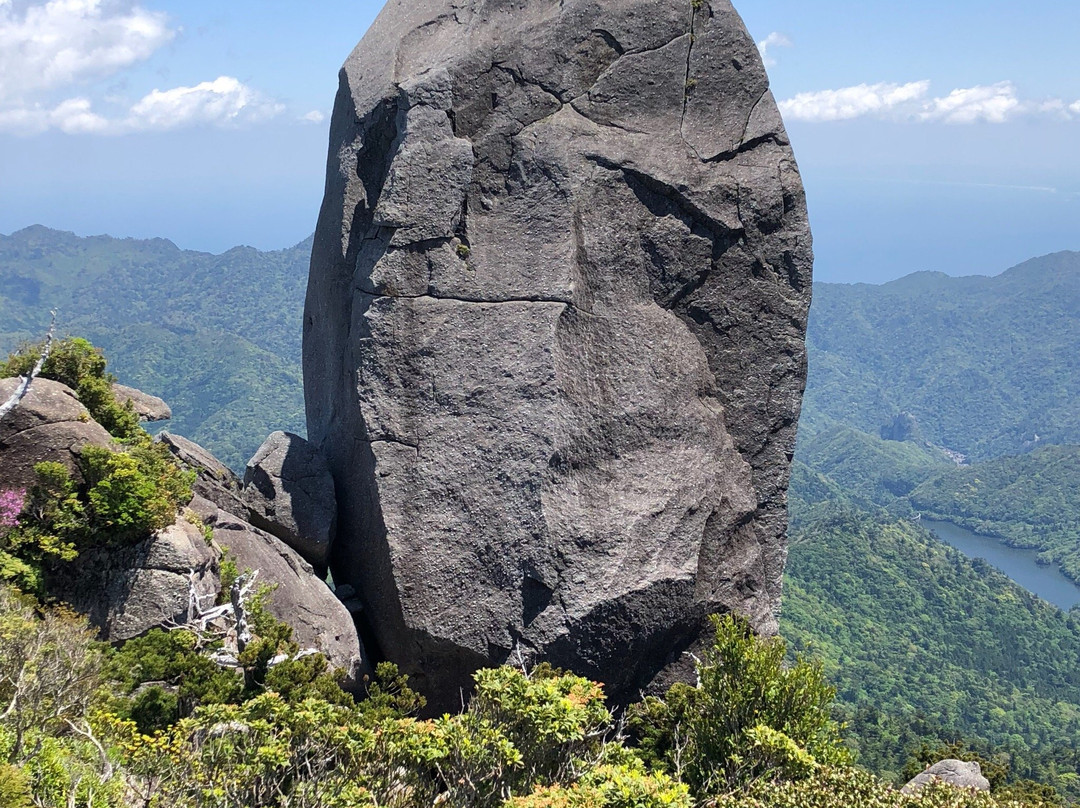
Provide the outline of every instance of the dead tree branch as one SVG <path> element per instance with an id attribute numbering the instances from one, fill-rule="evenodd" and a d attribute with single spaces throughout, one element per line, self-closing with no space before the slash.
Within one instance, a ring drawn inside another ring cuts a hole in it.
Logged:
<path id="1" fill-rule="evenodd" d="M 54 309 L 51 313 L 51 322 L 40 357 L 31 372 L 23 378 L 22 382 L 9 399 L 0 406 L 0 421 L 19 404 L 28 393 L 32 382 L 40 373 L 51 352 L 56 320 L 56 313 Z"/>

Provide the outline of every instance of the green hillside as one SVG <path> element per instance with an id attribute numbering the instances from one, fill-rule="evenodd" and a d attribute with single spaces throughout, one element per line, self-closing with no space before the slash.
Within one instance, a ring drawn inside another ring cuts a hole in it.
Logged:
<path id="1" fill-rule="evenodd" d="M 932 520 L 952 522 L 982 535 L 998 537 L 1010 546 L 1039 550 L 1044 563 L 1058 565 L 1067 576 L 1080 582 L 1080 446 L 1047 446 L 1025 455 L 1001 457 L 967 466 L 958 466 L 934 450 L 909 442 L 886 441 L 847 426 L 833 426 L 801 443 L 797 461 L 833 484 L 834 490 L 862 508 L 882 507 L 895 516 L 922 515 Z M 792 481 L 793 498 L 825 499 L 819 480 L 795 472 Z"/>
<path id="2" fill-rule="evenodd" d="M 1052 783 L 1075 800 L 1080 792 L 1080 613 L 1065 614 L 1035 597 L 983 562 L 970 562 L 908 519 L 918 512 L 1041 551 L 1075 577 L 1080 565 L 1080 452 L 1080 440 L 1080 413 L 1074 406 L 1080 386 L 1076 345 L 1080 343 L 1080 253 L 1062 253 L 1030 261 L 994 278 L 919 273 L 883 286 L 816 284 L 808 338 L 810 374 L 791 488 L 791 543 L 781 630 L 798 647 L 815 647 L 838 684 L 842 711 L 864 766 L 898 776 L 914 748 L 961 742 L 988 758 L 1009 763 L 1013 777 Z M 903 412 L 906 440 L 883 440 L 880 434 Z M 942 449 L 967 454 L 975 463 L 960 467 Z"/>
<path id="3" fill-rule="evenodd" d="M 1059 564 L 1066 575 L 1080 582 L 1080 446 L 1048 446 L 1026 455 L 993 459 L 970 467 L 955 468 L 926 480 L 911 492 L 910 503 L 928 517 L 952 522 L 982 534 L 1000 537 L 1012 546 L 1039 549 L 1045 562 Z"/>
<path id="4" fill-rule="evenodd" d="M 811 648 L 826 661 L 826 669 L 838 687 L 841 711 L 862 764 L 879 773 L 898 775 L 912 751 L 920 745 L 965 741 L 969 747 L 1010 760 L 1014 776 L 1051 783 L 1076 800 L 1080 791 L 1080 615 L 1068 615 L 1038 599 L 980 561 L 972 563 L 911 522 L 878 516 L 836 502 L 812 508 L 793 530 L 780 632 L 798 649 Z"/>
<path id="5" fill-rule="evenodd" d="M 900 411 L 914 413 L 928 441 L 977 459 L 1024 452 L 1036 443 L 1080 443 L 1080 411 L 1075 406 L 1080 388 L 1080 252 L 1062 252 L 1029 261 L 994 277 L 977 276 L 956 278 L 937 273 L 918 273 L 881 286 L 815 284 L 808 339 L 811 354 L 810 373 L 802 429 L 812 434 L 836 422 L 874 434 Z"/>
<path id="6" fill-rule="evenodd" d="M 912 513 L 906 499 L 912 490 L 936 473 L 946 473 L 957 466 L 941 452 L 910 442 L 887 441 L 848 426 L 834 425 L 800 443 L 797 456 L 800 461 L 835 482 L 847 497 L 862 505 L 873 504 L 889 508 L 901 514 Z"/>
<path id="7" fill-rule="evenodd" d="M 107 351 L 111 370 L 124 382 L 164 398 L 173 407 L 174 417 L 168 428 L 200 442 L 234 468 L 242 466 L 269 432 L 277 429 L 304 432 L 302 380 L 299 366 L 302 311 L 311 241 L 270 253 L 240 246 L 220 255 L 181 250 L 167 240 L 116 239 L 106 236 L 84 238 L 42 227 L 31 227 L 0 239 L 0 352 L 6 353 L 23 339 L 39 339 L 47 328 L 50 309 L 57 308 L 59 332 L 84 336 Z"/>

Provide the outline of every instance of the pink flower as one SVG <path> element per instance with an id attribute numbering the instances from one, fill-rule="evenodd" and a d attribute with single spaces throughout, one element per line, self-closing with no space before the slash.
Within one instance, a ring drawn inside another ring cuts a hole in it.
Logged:
<path id="1" fill-rule="evenodd" d="M 16 525 L 18 521 L 18 517 L 24 506 L 26 493 L 25 489 L 19 489 L 17 490 L 7 490 L 0 492 L 0 527 L 12 527 Z"/>

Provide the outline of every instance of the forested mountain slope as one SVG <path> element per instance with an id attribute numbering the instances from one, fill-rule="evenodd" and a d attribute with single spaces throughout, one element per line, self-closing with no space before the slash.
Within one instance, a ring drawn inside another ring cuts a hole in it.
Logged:
<path id="1" fill-rule="evenodd" d="M 1041 562 L 1060 564 L 1064 573 L 1075 581 L 1080 581 L 1080 446 L 1047 446 L 1026 455 L 997 458 L 973 466 L 956 468 L 936 474 L 913 490 L 910 496 L 912 506 L 930 518 L 949 521 L 979 533 L 1003 538 L 1012 546 L 1039 549 L 1042 553 Z"/>
<path id="2" fill-rule="evenodd" d="M 950 277 L 940 273 L 920 272 L 881 286 L 816 284 L 809 328 L 810 376 L 801 427 L 804 437 L 836 421 L 875 434 L 899 412 L 913 413 L 928 441 L 977 459 L 1023 452 L 1041 443 L 1080 443 L 1080 411 L 1075 406 L 1080 387 L 1080 252 L 1061 252 L 1028 261 L 997 276 Z"/>
<path id="3" fill-rule="evenodd" d="M 922 744 L 937 746 L 960 741 L 988 756 L 1010 761 L 1015 776 L 1051 783 L 1074 799 L 1080 797 L 1080 665 L 1080 615 L 1068 614 L 1038 599 L 983 562 L 971 562 L 910 521 L 872 513 L 830 496 L 830 503 L 797 502 L 780 631 L 796 648 L 809 648 L 826 660 L 827 671 L 838 687 L 842 715 L 861 763 L 875 772 L 898 775 L 911 753 Z"/>
<path id="4" fill-rule="evenodd" d="M 0 238 L 0 351 L 5 353 L 24 339 L 40 339 L 48 325 L 50 309 L 57 309 L 58 332 L 82 335 L 104 348 L 111 361 L 110 368 L 123 382 L 160 396 L 171 404 L 175 416 L 168 428 L 200 442 L 233 467 L 242 466 L 271 430 L 304 431 L 302 380 L 299 366 L 302 310 L 311 240 L 281 251 L 264 252 L 241 246 L 220 255 L 181 250 L 167 240 L 116 239 L 106 236 L 85 238 L 36 226 Z"/>

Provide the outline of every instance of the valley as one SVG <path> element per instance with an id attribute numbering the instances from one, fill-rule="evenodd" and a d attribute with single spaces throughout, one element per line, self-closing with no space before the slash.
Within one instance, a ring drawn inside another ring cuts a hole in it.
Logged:
<path id="1" fill-rule="evenodd" d="M 818 284 L 809 332 L 810 374 L 790 492 L 791 540 L 780 629 L 794 648 L 820 654 L 839 687 L 840 711 L 861 764 L 898 780 L 916 747 L 961 743 L 985 756 L 1006 756 L 1012 778 L 1052 783 L 1061 793 L 1080 798 L 1076 739 L 1080 736 L 1080 615 L 1067 609 L 1074 586 L 1060 577 L 1058 594 L 1037 598 L 984 561 L 970 560 L 928 532 L 932 520 L 949 522 L 1007 543 L 1074 576 L 1080 571 L 1080 447 L 1080 413 L 1070 406 L 1080 388 L 1080 372 L 1068 347 L 1080 341 L 1080 253 L 1067 253 L 1030 262 L 994 279 L 915 275 L 880 287 Z M 239 248 L 219 256 L 180 251 L 168 243 L 77 237 L 42 227 L 0 238 L 0 309 L 6 323 L 0 350 L 39 334 L 56 305 L 62 331 L 86 333 L 105 347 L 120 380 L 166 398 L 175 412 L 168 429 L 191 436 L 238 470 L 269 429 L 303 430 L 299 329 L 308 242 L 272 254 Z M 221 277 L 233 278 L 228 301 L 213 291 Z M 946 449 L 971 456 L 971 465 L 959 466 Z"/>

